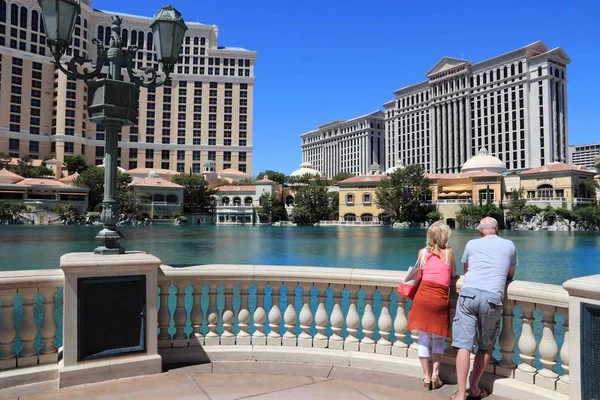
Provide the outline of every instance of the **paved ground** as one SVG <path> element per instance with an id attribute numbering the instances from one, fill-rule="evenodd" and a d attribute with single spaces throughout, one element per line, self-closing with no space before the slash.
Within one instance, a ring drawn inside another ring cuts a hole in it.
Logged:
<path id="1" fill-rule="evenodd" d="M 107 399 L 142 400 L 155 399 L 168 400 L 172 399 L 217 400 L 254 399 L 252 400 L 281 399 L 289 400 L 298 399 L 372 400 L 425 399 L 448 399 L 455 390 L 455 386 L 446 386 L 435 391 L 425 392 L 420 388 L 421 384 L 419 379 L 402 376 L 397 376 L 403 382 L 389 382 L 391 386 L 333 378 L 261 374 L 251 374 L 189 373 L 184 370 L 179 371 L 175 370 L 167 373 L 142 377 L 123 379 L 56 390 L 29 396 L 21 396 L 18 400 L 59 400 L 82 399 L 86 400 Z M 488 399 L 500 400 L 501 398 L 491 395 Z"/>

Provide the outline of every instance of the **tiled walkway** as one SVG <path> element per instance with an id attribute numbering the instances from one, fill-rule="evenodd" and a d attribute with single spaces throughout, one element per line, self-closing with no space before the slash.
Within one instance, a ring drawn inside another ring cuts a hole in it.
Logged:
<path id="1" fill-rule="evenodd" d="M 420 379 L 398 376 L 403 382 L 390 382 L 391 386 L 333 378 L 282 375 L 250 374 L 189 373 L 182 370 L 143 377 L 123 379 L 56 390 L 29 396 L 21 396 L 18 400 L 60 400 L 81 399 L 88 400 L 105 399 L 142 400 L 155 399 L 168 400 L 173 399 L 218 400 L 251 399 L 255 400 L 272 399 L 292 400 L 297 399 L 371 400 L 428 399 L 448 399 L 455 390 L 455 386 L 447 386 L 435 391 L 425 392 L 420 388 Z M 500 400 L 498 396 L 491 396 L 487 399 Z"/>

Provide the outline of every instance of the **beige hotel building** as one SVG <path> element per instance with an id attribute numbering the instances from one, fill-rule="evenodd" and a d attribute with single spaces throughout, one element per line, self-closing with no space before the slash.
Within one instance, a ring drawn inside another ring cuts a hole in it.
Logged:
<path id="1" fill-rule="evenodd" d="M 425 81 L 397 90 L 393 100 L 385 104 L 386 160 L 388 169 L 401 161 L 404 165 L 421 163 L 429 173 L 457 173 L 465 162 L 484 147 L 491 155 L 502 160 L 508 170 L 522 170 L 537 167 L 554 162 L 568 162 L 567 69 L 570 59 L 560 47 L 551 50 L 540 40 L 522 48 L 476 63 L 461 59 L 444 57 L 427 73 Z"/>
<path id="2" fill-rule="evenodd" d="M 119 164 L 124 169 L 144 168 L 169 169 L 181 172 L 201 173 L 203 163 L 210 159 L 216 162 L 217 171 L 230 168 L 251 174 L 252 158 L 252 128 L 255 52 L 244 49 L 218 46 L 218 27 L 187 21 L 188 29 L 179 60 L 169 84 L 155 89 L 141 89 L 138 124 L 123 129 L 119 144 L 120 151 Z M 29 155 L 33 160 L 53 155 L 61 162 L 68 155 L 84 155 L 90 164 L 101 164 L 104 156 L 104 129 L 88 121 L 86 83 L 68 78 L 55 68 L 46 47 L 40 8 L 35 0 L 0 0 L 0 146 L 0 150 L 14 158 Z M 137 46 L 136 69 L 151 65 L 158 71 L 150 28 L 151 18 L 97 10 L 91 8 L 91 0 L 81 0 L 81 11 L 70 47 L 63 61 L 73 54 L 96 60 L 96 48 L 91 41 L 96 37 L 109 46 L 111 18 L 116 13 L 123 18 L 122 29 L 123 46 Z M 143 10 L 149 14 L 158 10 Z"/>

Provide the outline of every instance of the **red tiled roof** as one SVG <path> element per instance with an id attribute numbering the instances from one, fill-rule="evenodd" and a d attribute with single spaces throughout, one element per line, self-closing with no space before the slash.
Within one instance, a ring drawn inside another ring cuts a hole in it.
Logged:
<path id="1" fill-rule="evenodd" d="M 248 174 L 231 168 L 227 168 L 219 172 L 219 174 L 221 174 L 233 176 L 242 176 L 246 177 L 251 175 Z"/>
<path id="2" fill-rule="evenodd" d="M 58 187 L 62 187 L 69 186 L 64 183 L 54 179 L 34 178 L 27 178 L 17 183 L 17 185 L 26 186 L 39 186 Z"/>
<path id="3" fill-rule="evenodd" d="M 256 186 L 252 185 L 234 186 L 236 185 L 224 185 L 226 186 L 221 186 L 215 189 L 220 192 L 236 192 L 240 191 L 245 192 L 252 192 L 256 191 Z"/>
<path id="4" fill-rule="evenodd" d="M 263 178 L 263 179 L 256 181 L 256 183 L 270 183 L 275 184 L 275 182 L 267 178 Z"/>
<path id="5" fill-rule="evenodd" d="M 43 160 L 31 160 L 31 166 L 36 167 L 38 167 L 42 165 Z M 18 162 L 20 161 L 20 158 L 12 158 L 8 165 L 13 166 L 18 166 Z"/>
<path id="6" fill-rule="evenodd" d="M 337 183 L 340 184 L 363 183 L 373 182 L 374 183 L 378 183 L 387 177 L 384 175 L 362 175 L 360 176 L 355 176 L 341 181 Z"/>
<path id="7" fill-rule="evenodd" d="M 134 174 L 143 174 L 147 175 L 152 171 L 154 171 L 160 175 L 178 175 L 179 173 L 175 171 L 166 169 L 144 168 L 137 168 L 126 171 L 129 175 Z"/>
<path id="8" fill-rule="evenodd" d="M 586 173 L 595 174 L 595 173 L 582 166 L 577 166 L 569 164 L 559 163 L 550 163 L 552 164 L 547 164 L 543 166 L 530 169 L 526 171 L 520 173 L 520 175 L 527 175 L 541 173 L 555 172 L 574 171 L 582 172 Z"/>
<path id="9" fill-rule="evenodd" d="M 152 178 L 148 177 L 140 180 L 131 184 L 131 186 L 140 187 L 151 187 L 156 188 L 161 187 L 168 188 L 172 188 L 176 189 L 183 188 L 183 186 L 177 184 L 161 178 Z"/>
<path id="10" fill-rule="evenodd" d="M 463 179 L 477 177 L 499 177 L 502 175 L 495 172 L 485 170 L 483 171 L 475 172 L 471 173 L 467 172 L 463 173 L 442 173 L 436 174 L 430 173 L 425 176 L 429 179 Z"/>
<path id="11" fill-rule="evenodd" d="M 19 175 L 7 170 L 5 167 L 4 169 L 0 170 L 0 177 L 9 178 L 13 179 L 14 180 L 23 180 L 24 178 Z"/>
<path id="12" fill-rule="evenodd" d="M 70 183 L 72 182 L 80 176 L 79 173 L 76 172 L 76 173 L 67 176 L 59 180 L 62 182 L 66 183 Z"/>

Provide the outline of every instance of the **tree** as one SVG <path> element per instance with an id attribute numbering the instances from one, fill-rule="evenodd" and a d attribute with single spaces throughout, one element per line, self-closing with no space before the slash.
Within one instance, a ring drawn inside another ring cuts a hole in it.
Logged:
<path id="1" fill-rule="evenodd" d="M 54 210 L 59 216 L 61 220 L 77 219 L 82 216 L 78 206 L 74 204 L 68 204 L 61 206 L 57 206 Z"/>
<path id="2" fill-rule="evenodd" d="M 295 199 L 294 209 L 292 213 L 292 221 L 299 224 L 309 224 L 318 222 L 322 220 L 328 220 L 331 212 L 330 207 L 330 202 L 326 185 L 321 181 L 312 181 L 305 186 L 299 187 L 296 194 Z"/>
<path id="3" fill-rule="evenodd" d="M 88 200 L 89 204 L 88 210 L 92 211 L 97 211 L 101 210 L 101 203 L 103 199 L 104 191 L 104 167 L 93 166 L 82 172 L 78 178 L 73 181 L 74 186 L 89 188 Z M 131 176 L 125 173 L 118 172 L 117 179 L 117 200 L 120 204 L 120 197 L 127 194 L 128 186 L 131 184 L 132 180 Z"/>
<path id="4" fill-rule="evenodd" d="M 261 172 L 256 175 L 256 179 L 258 180 L 263 179 L 264 176 L 267 176 L 267 178 L 279 184 L 284 184 L 287 180 L 287 176 L 283 173 L 277 171 L 271 170 L 266 170 L 262 172 Z"/>
<path id="5" fill-rule="evenodd" d="M 332 183 L 336 184 L 337 183 L 346 179 L 356 176 L 357 175 L 347 172 L 338 172 L 332 179 Z"/>
<path id="6" fill-rule="evenodd" d="M 47 168 L 46 163 L 43 161 L 40 166 L 36 167 L 33 166 L 33 162 L 28 156 L 24 156 L 17 162 L 16 173 L 24 178 L 39 178 L 48 176 L 52 176 L 55 174 L 51 169 Z"/>
<path id="7" fill-rule="evenodd" d="M 137 217 L 140 213 L 140 208 L 143 202 L 149 202 L 149 194 L 142 192 L 138 192 L 134 191 L 132 187 L 127 187 L 118 194 L 118 199 L 117 208 L 119 214 L 123 214 L 129 217 Z"/>
<path id="8" fill-rule="evenodd" d="M 83 155 L 78 155 L 74 156 L 65 156 L 65 164 L 69 173 L 70 174 L 81 173 L 87 169 L 89 169 L 85 158 Z"/>
<path id="9" fill-rule="evenodd" d="M 333 191 L 327 193 L 329 202 L 329 210 L 328 212 L 329 216 L 328 220 L 335 221 L 339 220 L 339 192 L 333 192 Z"/>
<path id="10" fill-rule="evenodd" d="M 428 211 L 425 202 L 426 198 L 431 194 L 430 184 L 430 180 L 426 178 L 424 168 L 419 164 L 413 164 L 397 170 L 386 178 L 382 180 L 376 191 L 376 204 L 380 207 L 396 221 L 419 222 L 423 222 L 416 220 L 425 217 Z"/>
<path id="11" fill-rule="evenodd" d="M 523 216 L 523 210 L 526 205 L 526 199 L 523 198 L 523 189 L 522 187 L 518 189 L 512 189 L 510 195 L 510 199 L 506 207 L 506 222 L 509 227 L 514 223 L 522 222 Z"/>
<path id="12" fill-rule="evenodd" d="M 288 180 L 288 183 L 293 184 L 307 184 L 316 179 L 317 180 L 324 180 L 324 178 L 322 178 L 317 175 L 316 175 L 308 173 L 301 176 L 290 176 Z"/>
<path id="13" fill-rule="evenodd" d="M 493 204 L 478 205 L 474 204 L 461 205 L 461 206 L 456 216 L 456 220 L 459 226 L 463 228 L 476 228 L 484 217 L 490 216 L 496 219 L 500 228 L 504 228 L 504 219 L 502 210 Z"/>
<path id="14" fill-rule="evenodd" d="M 246 178 L 241 180 L 235 181 L 232 183 L 230 184 L 238 186 L 247 185 L 255 185 L 255 181 L 253 179 L 249 178 Z"/>
<path id="15" fill-rule="evenodd" d="M 202 213 L 212 212 L 215 206 L 213 196 L 216 193 L 214 189 L 209 189 L 208 184 L 203 175 L 193 174 L 180 174 L 173 177 L 173 182 L 184 187 L 184 210 L 195 215 Z"/>
<path id="16" fill-rule="evenodd" d="M 0 201 L 0 221 L 9 221 L 9 222 L 18 217 L 19 214 L 26 210 L 26 207 L 24 203 L 20 202 L 4 201 Z"/>
<path id="17" fill-rule="evenodd" d="M 0 170 L 6 168 L 8 168 L 10 163 L 12 159 L 10 156 L 2 152 L 0 152 Z"/>
<path id="18" fill-rule="evenodd" d="M 284 206 L 280 201 L 278 197 L 275 193 L 269 195 L 268 193 L 263 193 L 259 199 L 259 205 L 258 214 L 262 221 L 269 223 L 273 223 L 284 220 L 287 220 L 287 213 Z"/>

